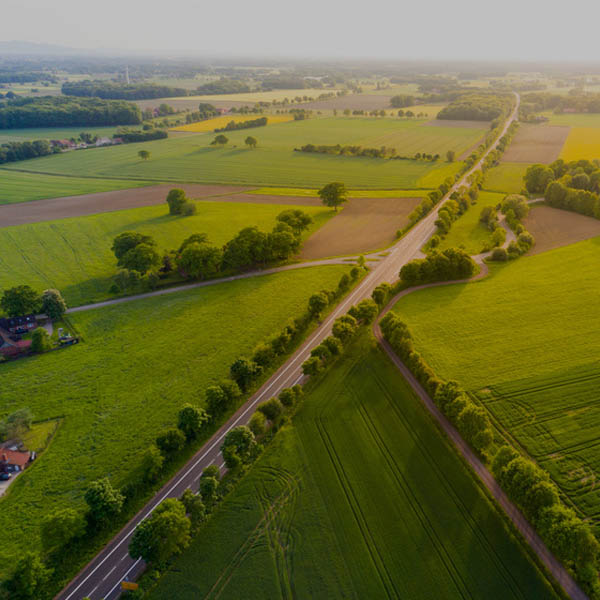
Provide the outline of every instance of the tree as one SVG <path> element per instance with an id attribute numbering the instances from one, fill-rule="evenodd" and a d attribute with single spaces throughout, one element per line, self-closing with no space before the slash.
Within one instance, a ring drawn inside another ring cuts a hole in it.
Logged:
<path id="1" fill-rule="evenodd" d="M 143 274 L 150 270 L 159 266 L 161 262 L 161 258 L 155 249 L 153 245 L 143 243 L 136 246 L 130 250 L 121 258 L 120 262 L 123 267 L 132 271 L 136 271 Z"/>
<path id="2" fill-rule="evenodd" d="M 332 329 L 333 335 L 339 339 L 344 344 L 351 339 L 355 333 L 358 326 L 356 319 L 350 315 L 343 315 L 335 320 Z"/>
<path id="3" fill-rule="evenodd" d="M 52 344 L 50 336 L 46 330 L 46 329 L 42 327 L 39 327 L 34 330 L 32 336 L 31 350 L 34 352 L 41 353 L 48 351 L 52 348 Z"/>
<path id="4" fill-rule="evenodd" d="M 309 299 L 308 305 L 308 309 L 310 314 L 313 318 L 318 318 L 321 313 L 329 305 L 329 299 L 324 293 L 320 292 L 312 295 Z"/>
<path id="5" fill-rule="evenodd" d="M 256 411 L 252 416 L 248 424 L 249 428 L 255 436 L 259 436 L 265 433 L 266 429 L 266 416 L 261 411 Z"/>
<path id="6" fill-rule="evenodd" d="M 269 246 L 268 235 L 260 231 L 255 227 L 248 227 L 241 230 L 235 237 L 225 244 L 223 251 L 223 267 L 226 269 L 239 270 L 266 263 L 270 260 L 271 256 Z"/>
<path id="7" fill-rule="evenodd" d="M 206 244 L 192 243 L 186 246 L 177 259 L 177 265 L 180 271 L 189 277 L 196 279 L 205 279 L 216 275 L 220 269 L 223 256 L 222 251 L 218 248 Z"/>
<path id="8" fill-rule="evenodd" d="M 251 430 L 246 426 L 237 426 L 229 431 L 225 437 L 221 448 L 221 452 L 228 468 L 234 468 L 240 464 L 249 461 L 256 447 L 256 442 L 255 437 Z"/>
<path id="9" fill-rule="evenodd" d="M 245 392 L 254 378 L 258 377 L 262 372 L 262 367 L 254 362 L 244 358 L 239 358 L 230 366 L 230 374 L 232 378 L 238 385 L 241 390 Z"/>
<path id="10" fill-rule="evenodd" d="M 22 316 L 37 312 L 41 302 L 39 294 L 27 285 L 22 285 L 6 289 L 0 299 L 0 307 L 9 317 Z"/>
<path id="11" fill-rule="evenodd" d="M 133 534 L 129 547 L 130 556 L 135 559 L 141 558 L 147 562 L 160 564 L 189 545 L 191 524 L 186 515 L 186 509 L 181 501 L 171 498 L 163 501 L 155 510 L 152 515 L 140 523 Z"/>
<path id="12" fill-rule="evenodd" d="M 106 523 L 120 513 L 123 505 L 124 499 L 123 495 L 113 487 L 108 478 L 103 478 L 92 483 L 85 493 L 84 498 L 89 507 L 90 512 L 90 516 L 94 522 L 101 524 Z"/>
<path id="13" fill-rule="evenodd" d="M 31 410 L 28 408 L 22 408 L 10 414 L 2 421 L 0 421 L 0 441 L 11 439 L 22 440 L 22 439 L 26 432 L 30 430 L 33 417 Z"/>
<path id="14" fill-rule="evenodd" d="M 225 135 L 222 134 L 218 134 L 211 143 L 211 145 L 216 145 L 223 146 L 227 144 L 229 140 L 228 139 Z"/>
<path id="15" fill-rule="evenodd" d="M 44 517 L 41 526 L 41 535 L 43 546 L 46 551 L 51 551 L 64 546 L 74 538 L 82 536 L 85 531 L 85 520 L 81 514 L 74 509 L 67 508 L 60 509 Z"/>
<path id="16" fill-rule="evenodd" d="M 186 441 L 185 435 L 179 429 L 171 428 L 165 431 L 156 438 L 156 445 L 167 458 L 168 456 L 176 453 L 183 449 Z"/>
<path id="17" fill-rule="evenodd" d="M 46 289 L 42 295 L 42 299 L 41 312 L 48 315 L 52 320 L 60 319 L 64 314 L 66 312 L 67 306 L 60 292 L 55 289 Z"/>
<path id="18" fill-rule="evenodd" d="M 257 146 L 257 142 L 256 138 L 252 137 L 253 136 L 248 136 L 245 140 L 245 144 L 251 148 L 253 148 L 253 149 Z"/>
<path id="19" fill-rule="evenodd" d="M 151 155 L 149 151 L 145 150 L 139 150 L 138 153 L 139 158 L 145 161 L 149 159 Z"/>
<path id="20" fill-rule="evenodd" d="M 446 156 L 447 162 L 451 163 L 454 162 L 455 158 L 455 151 L 453 150 L 449 150 L 446 152 Z"/>
<path id="21" fill-rule="evenodd" d="M 204 409 L 186 403 L 179 412 L 178 415 L 178 423 L 177 427 L 182 431 L 188 440 L 198 437 L 204 425 L 208 420 L 208 415 Z"/>
<path id="22" fill-rule="evenodd" d="M 313 223 L 313 220 L 311 216 L 305 212 L 299 209 L 292 209 L 290 210 L 286 210 L 277 215 L 276 220 L 286 224 L 291 227 L 294 232 L 299 235 Z"/>
<path id="23" fill-rule="evenodd" d="M 323 366 L 322 361 L 318 356 L 312 356 L 302 363 L 302 370 L 304 375 L 309 376 L 315 376 L 322 371 Z"/>
<path id="24" fill-rule="evenodd" d="M 46 568 L 40 557 L 36 554 L 31 552 L 26 552 L 18 562 L 15 570 L 10 580 L 6 583 L 10 596 L 11 600 L 39 600 L 48 597 L 48 592 L 47 585 L 53 570 Z"/>
<path id="25" fill-rule="evenodd" d="M 204 502 L 208 504 L 212 503 L 214 501 L 218 487 L 219 487 L 219 482 L 217 478 L 213 476 L 202 476 L 199 483 L 199 491 Z"/>
<path id="26" fill-rule="evenodd" d="M 143 473 L 144 480 L 148 482 L 153 482 L 157 480 L 162 470 L 165 459 L 156 445 L 151 445 L 145 452 L 142 458 L 141 468 Z"/>
<path id="27" fill-rule="evenodd" d="M 149 236 L 134 232 L 123 232 L 114 238 L 111 249 L 117 259 L 117 263 L 119 266 L 123 266 L 120 261 L 128 251 L 141 244 L 155 246 L 156 242 Z"/>
<path id="28" fill-rule="evenodd" d="M 194 493 L 191 489 L 187 488 L 181 496 L 180 501 L 184 506 L 191 523 L 191 532 L 194 533 L 198 532 L 199 527 L 206 517 L 206 508 L 200 495 Z"/>
<path id="29" fill-rule="evenodd" d="M 324 205 L 335 208 L 336 213 L 338 206 L 347 201 L 347 191 L 345 185 L 340 182 L 334 182 L 326 185 L 318 191 L 318 193 Z"/>
<path id="30" fill-rule="evenodd" d="M 183 189 L 175 188 L 170 190 L 167 196 L 166 201 L 169 207 L 169 213 L 172 215 L 181 214 L 184 205 L 189 201 Z"/>
<path id="31" fill-rule="evenodd" d="M 265 416 L 269 421 L 274 422 L 283 412 L 283 406 L 279 399 L 275 397 L 261 403 L 257 406 L 257 410 L 265 415 Z"/>

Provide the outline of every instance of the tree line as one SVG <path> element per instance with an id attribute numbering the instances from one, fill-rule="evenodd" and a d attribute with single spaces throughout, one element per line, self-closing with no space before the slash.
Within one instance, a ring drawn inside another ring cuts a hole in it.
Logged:
<path id="1" fill-rule="evenodd" d="M 126 100 L 137 100 L 188 96 L 189 92 L 187 89 L 151 83 L 123 83 L 99 80 L 95 81 L 89 80 L 71 81 L 64 82 L 61 89 L 63 94 L 68 96 L 87 97 L 97 97 L 103 99 Z"/>
<path id="2" fill-rule="evenodd" d="M 484 94 L 479 93 L 464 95 L 451 102 L 438 113 L 437 118 L 443 120 L 461 120 L 492 121 L 508 114 L 512 105 L 511 97 L 508 95 Z"/>
<path id="3" fill-rule="evenodd" d="M 577 112 L 588 113 L 600 113 L 600 93 L 586 92 L 578 90 L 569 92 L 569 94 L 554 94 L 546 92 L 531 93 L 523 96 L 520 110 L 526 115 L 536 112 L 547 110 L 551 110 L 558 115 L 566 110 L 573 110 Z"/>
<path id="4" fill-rule="evenodd" d="M 267 117 L 260 117 L 260 118 L 244 121 L 239 122 L 231 121 L 223 128 L 218 128 L 213 131 L 217 132 L 238 130 L 257 127 L 266 126 L 268 121 Z"/>
<path id="5" fill-rule="evenodd" d="M 307 144 L 293 150 L 302 152 L 335 155 L 390 159 L 403 160 L 426 160 L 435 162 L 440 159 L 440 154 L 417 153 L 413 156 L 408 156 L 398 155 L 396 148 L 383 146 L 379 148 L 366 148 L 356 145 L 321 145 Z"/>
<path id="6" fill-rule="evenodd" d="M 168 133 L 161 129 L 152 128 L 145 130 L 124 128 L 118 130 L 113 136 L 113 138 L 120 138 L 125 143 L 131 143 L 148 141 L 160 139 L 164 139 L 168 137 Z"/>
<path id="7" fill-rule="evenodd" d="M 48 155 L 60 152 L 58 147 L 53 148 L 47 140 L 34 140 L 36 141 L 10 142 L 0 145 L 0 164 L 19 161 Z"/>
<path id="8" fill-rule="evenodd" d="M 135 105 L 128 102 L 115 100 L 104 100 L 96 98 L 78 98 L 59 96 L 55 97 L 46 96 L 36 98 L 32 97 L 0 100 L 0 129 L 40 127 L 98 126 L 113 125 L 127 125 L 140 124 L 142 120 L 140 109 Z"/>
<path id="9" fill-rule="evenodd" d="M 404 94 L 402 95 L 397 95 L 393 96 L 390 100 L 390 105 L 395 108 L 404 108 L 415 105 L 415 97 L 411 95 Z"/>

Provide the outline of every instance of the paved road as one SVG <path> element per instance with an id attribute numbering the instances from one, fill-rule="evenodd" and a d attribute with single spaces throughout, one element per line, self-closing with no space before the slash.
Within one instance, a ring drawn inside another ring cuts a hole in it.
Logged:
<path id="1" fill-rule="evenodd" d="M 138 524 L 145 518 L 167 497 L 179 497 L 188 486 L 196 489 L 203 468 L 212 464 L 222 467 L 223 462 L 218 450 L 226 433 L 235 426 L 247 423 L 257 404 L 278 394 L 283 388 L 292 386 L 302 380 L 301 364 L 310 356 L 310 351 L 330 334 L 333 321 L 362 299 L 370 297 L 374 288 L 382 282 L 392 282 L 397 279 L 400 268 L 407 262 L 419 254 L 419 250 L 436 230 L 435 223 L 439 209 L 454 190 L 465 184 L 468 176 L 481 167 L 485 155 L 462 179 L 456 183 L 434 210 L 416 225 L 388 251 L 388 255 L 375 265 L 369 273 L 321 324 L 318 328 L 286 362 L 221 428 L 172 480 L 167 483 L 155 496 L 81 572 L 56 598 L 60 600 L 80 600 L 85 597 L 95 600 L 113 600 L 120 594 L 120 582 L 126 579 L 133 580 L 142 572 L 144 565 L 141 560 L 135 561 L 129 557 L 127 549 L 132 534 Z M 517 115 L 519 98 L 518 94 L 515 110 L 510 116 L 500 137 L 504 134 Z M 488 151 L 496 147 L 494 143 Z"/>
<path id="2" fill-rule="evenodd" d="M 506 513 L 514 525 L 541 561 L 572 600 L 588 600 L 588 598 L 564 567 L 554 556 L 518 508 L 509 498 L 483 463 L 464 440 L 454 426 L 437 407 L 426 391 L 404 364 L 384 338 L 379 326 L 379 321 L 397 302 L 400 298 L 419 289 L 456 283 L 461 283 L 455 281 L 422 285 L 404 290 L 391 300 L 389 304 L 379 316 L 373 328 L 375 336 L 382 347 L 419 397 L 426 408 L 440 425 L 458 451 L 465 459 L 499 505 Z M 487 273 L 487 268 L 483 262 L 484 269 L 469 281 L 483 278 Z"/>

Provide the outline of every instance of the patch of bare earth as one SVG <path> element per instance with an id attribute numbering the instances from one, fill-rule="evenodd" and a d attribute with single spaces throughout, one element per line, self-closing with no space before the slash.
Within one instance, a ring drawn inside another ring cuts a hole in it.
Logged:
<path id="1" fill-rule="evenodd" d="M 543 163 L 547 164 L 557 160 L 569 133 L 570 127 L 529 124 L 521 124 L 513 140 L 502 157 L 501 162 Z"/>
<path id="2" fill-rule="evenodd" d="M 350 199 L 345 207 L 340 213 L 330 220 L 306 241 L 300 255 L 302 259 L 314 259 L 370 252 L 386 245 L 394 241 L 397 230 L 402 228 L 408 224 L 408 215 L 420 202 L 420 198 L 384 199 L 355 198 Z"/>
<path id="3" fill-rule="evenodd" d="M 532 255 L 595 237 L 600 235 L 600 220 L 572 212 L 562 210 L 543 205 L 533 205 L 529 214 L 524 221 L 524 226 L 535 237 L 535 245 L 528 254 Z"/>

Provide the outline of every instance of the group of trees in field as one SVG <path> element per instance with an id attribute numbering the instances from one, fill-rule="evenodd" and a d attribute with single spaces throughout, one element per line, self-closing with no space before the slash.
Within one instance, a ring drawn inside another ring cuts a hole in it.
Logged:
<path id="1" fill-rule="evenodd" d="M 212 118 L 219 115 L 219 112 L 214 105 L 207 103 L 200 103 L 197 111 L 193 111 L 186 114 L 186 123 L 192 123 Z"/>
<path id="2" fill-rule="evenodd" d="M 417 153 L 412 156 L 408 156 L 398 155 L 396 148 L 383 146 L 379 148 L 366 148 L 356 145 L 321 145 L 307 144 L 293 150 L 309 153 L 314 153 L 334 155 L 363 157 L 388 159 L 409 160 L 421 160 L 436 161 L 440 159 L 440 154 Z"/>
<path id="3" fill-rule="evenodd" d="M 437 118 L 444 120 L 463 120 L 492 121 L 504 115 L 508 114 L 511 106 L 511 97 L 507 95 L 473 93 L 464 95 L 451 102 L 438 113 Z"/>
<path id="4" fill-rule="evenodd" d="M 45 290 L 40 294 L 27 285 L 20 285 L 14 287 L 5 289 L 0 299 L 0 307 L 4 313 L 10 317 L 25 316 L 25 315 L 42 313 L 47 315 L 52 319 L 59 319 L 65 312 L 67 308 L 66 304 L 59 291 L 55 289 L 49 289 Z"/>
<path id="5" fill-rule="evenodd" d="M 195 203 L 187 197 L 184 190 L 177 188 L 173 188 L 168 194 L 166 200 L 169 210 L 169 214 L 176 215 L 191 216 L 197 212 L 197 208 Z"/>
<path id="6" fill-rule="evenodd" d="M 567 110 L 585 113 L 600 113 L 600 93 L 587 92 L 575 89 L 566 94 L 555 94 L 547 92 L 539 92 L 526 94 L 522 98 L 521 110 L 526 116 L 532 113 L 547 110 L 551 110 L 555 113 L 559 114 Z"/>
<path id="7" fill-rule="evenodd" d="M 115 82 L 100 80 L 84 80 L 82 81 L 67 81 L 62 84 L 62 93 L 67 96 L 88 97 L 95 97 L 104 99 L 125 100 L 139 100 L 185 96 L 189 95 L 189 91 L 183 88 L 176 87 L 144 82 L 136 83 Z"/>
<path id="8" fill-rule="evenodd" d="M 126 128 L 121 128 L 115 133 L 113 137 L 122 139 L 123 143 L 132 143 L 149 141 L 168 138 L 167 132 L 161 129 L 153 128 L 143 130 Z"/>
<path id="9" fill-rule="evenodd" d="M 470 277 L 474 274 L 476 267 L 475 263 L 465 251 L 459 248 L 449 248 L 440 252 L 434 251 L 424 259 L 415 259 L 407 263 L 401 268 L 400 277 L 403 282 L 409 285 L 413 285 L 438 281 L 442 281 L 466 279 Z"/>
<path id="10" fill-rule="evenodd" d="M 260 117 L 260 118 L 244 121 L 239 122 L 231 121 L 223 128 L 218 128 L 213 131 L 217 132 L 228 131 L 232 131 L 250 128 L 266 126 L 268 121 L 267 117 Z"/>
<path id="11" fill-rule="evenodd" d="M 390 105 L 394 108 L 404 108 L 415 105 L 415 97 L 411 95 L 405 94 L 397 95 L 393 96 L 390 100 Z"/>
<path id="12" fill-rule="evenodd" d="M 548 165 L 535 164 L 529 167 L 524 178 L 526 190 L 531 194 L 539 194 L 544 195 L 546 202 L 553 207 L 575 212 L 600 219 L 600 161 L 581 160 L 569 162 L 560 159 Z"/>
<path id="13" fill-rule="evenodd" d="M 528 215 L 530 208 L 526 197 L 518 194 L 508 194 L 496 208 L 487 207 L 488 211 L 484 208 L 480 217 L 481 222 L 487 222 L 488 226 L 492 226 L 497 217 L 498 210 L 504 214 L 508 225 L 518 238 L 509 243 L 507 248 L 498 247 L 493 250 L 491 255 L 491 259 L 497 261 L 505 261 L 510 259 L 514 259 L 530 250 L 533 246 L 535 241 L 531 233 L 527 231 L 521 221 Z M 496 226 L 496 231 L 500 228 Z"/>
<path id="14" fill-rule="evenodd" d="M 0 164 L 19 161 L 49 155 L 53 153 L 60 152 L 60 148 L 53 148 L 47 140 L 34 140 L 36 141 L 10 142 L 0 145 Z"/>
<path id="15" fill-rule="evenodd" d="M 142 121 L 140 109 L 134 104 L 125 101 L 109 100 L 104 100 L 97 98 L 79 98 L 60 96 L 47 96 L 43 97 L 28 97 L 0 100 L 0 129 L 44 127 L 99 126 L 140 124 Z"/>
<path id="16" fill-rule="evenodd" d="M 263 267 L 269 264 L 287 259 L 299 250 L 303 233 L 313 221 L 309 214 L 297 209 L 282 211 L 276 218 L 277 223 L 271 232 L 262 232 L 256 227 L 246 227 L 221 248 L 209 243 L 207 234 L 197 233 L 186 238 L 178 249 L 167 252 L 161 257 L 157 250 L 157 243 L 150 236 L 135 232 L 123 232 L 114 239 L 112 249 L 120 269 L 114 277 L 111 292 L 117 293 L 134 288 L 141 283 L 152 289 L 156 288 L 160 280 L 168 277 L 177 272 L 180 277 L 201 280 L 214 277 L 221 273 L 234 273 L 252 268 Z M 167 200 L 171 214 L 184 214 L 188 205 L 196 206 L 187 199 L 183 190 L 175 189 L 170 192 Z"/>
<path id="17" fill-rule="evenodd" d="M 229 94 L 250 92 L 251 90 L 250 86 L 246 83 L 235 79 L 225 78 L 221 78 L 221 79 L 201 85 L 195 90 L 195 94 L 200 95 L 214 95 Z"/>

